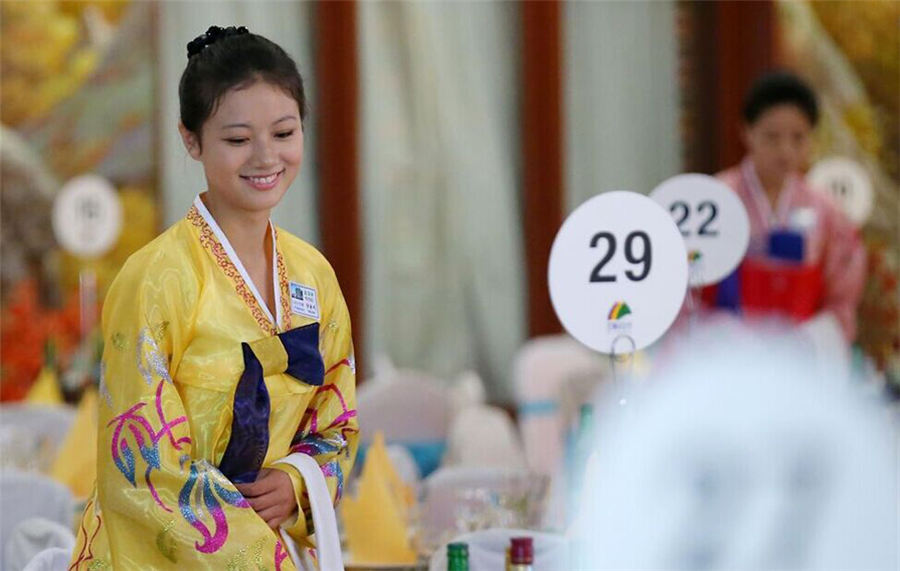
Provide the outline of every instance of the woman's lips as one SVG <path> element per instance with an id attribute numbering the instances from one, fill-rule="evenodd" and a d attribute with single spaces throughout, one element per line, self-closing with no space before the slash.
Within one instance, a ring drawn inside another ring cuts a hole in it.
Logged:
<path id="1" fill-rule="evenodd" d="M 276 173 L 264 176 L 241 176 L 241 178 L 248 182 L 250 186 L 258 190 L 269 190 L 275 187 L 279 182 L 285 171 L 283 169 Z"/>

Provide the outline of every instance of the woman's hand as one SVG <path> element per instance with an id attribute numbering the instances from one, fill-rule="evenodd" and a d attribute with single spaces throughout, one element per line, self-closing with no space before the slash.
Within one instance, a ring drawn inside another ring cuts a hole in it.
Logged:
<path id="1" fill-rule="evenodd" d="M 254 510 L 272 529 L 276 529 L 293 515 L 298 508 L 295 498 L 291 479 L 287 474 L 277 469 L 264 468 L 259 473 L 256 481 L 246 484 L 236 484 L 236 488 L 243 495 Z"/>

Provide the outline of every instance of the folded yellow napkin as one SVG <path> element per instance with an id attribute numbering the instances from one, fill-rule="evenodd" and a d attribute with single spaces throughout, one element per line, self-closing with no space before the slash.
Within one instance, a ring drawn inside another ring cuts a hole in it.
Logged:
<path id="1" fill-rule="evenodd" d="M 345 497 L 340 505 L 349 551 L 354 564 L 378 565 L 383 564 L 414 564 L 418 558 L 410 545 L 408 534 L 408 520 L 409 508 L 414 498 L 412 489 L 399 478 L 388 457 L 382 432 L 377 432 L 368 450 L 360 479 L 356 498 Z"/>
<path id="2" fill-rule="evenodd" d="M 57 376 L 52 367 L 44 366 L 39 373 L 37 378 L 25 397 L 26 402 L 32 404 L 36 404 L 57 405 L 62 404 L 64 400 Z"/>
<path id="3" fill-rule="evenodd" d="M 60 447 L 50 472 L 50 476 L 69 487 L 75 498 L 86 498 L 91 492 L 96 476 L 96 463 L 98 403 L 97 390 L 92 387 L 86 390 L 79 404 L 74 421 Z"/>

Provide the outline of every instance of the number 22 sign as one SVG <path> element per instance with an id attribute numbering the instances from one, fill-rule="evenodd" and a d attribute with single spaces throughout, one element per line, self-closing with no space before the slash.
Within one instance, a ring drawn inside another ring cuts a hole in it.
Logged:
<path id="1" fill-rule="evenodd" d="M 651 197 L 671 214 L 685 242 L 688 254 L 691 286 L 700 286 L 718 282 L 730 274 L 742 260 L 749 244 L 749 220 L 741 200 L 728 186 L 714 178 L 703 174 L 680 174 L 665 181 L 652 190 Z"/>
<path id="2" fill-rule="evenodd" d="M 558 317 L 567 331 L 580 342 L 601 353 L 610 353 L 617 338 L 625 336 L 633 340 L 636 351 L 653 343 L 669 328 L 680 310 L 687 287 L 687 256 L 683 240 L 671 215 L 650 198 L 630 191 L 611 191 L 591 198 L 570 214 L 558 232 L 551 249 L 548 278 L 551 300 Z"/>

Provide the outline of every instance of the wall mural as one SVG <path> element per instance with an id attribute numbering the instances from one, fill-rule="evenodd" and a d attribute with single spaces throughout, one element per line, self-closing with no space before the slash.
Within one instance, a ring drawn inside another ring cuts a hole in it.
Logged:
<path id="1" fill-rule="evenodd" d="M 858 2 L 854 1 L 808 2 L 781 0 L 777 5 L 780 55 L 785 63 L 809 80 L 819 94 L 823 112 L 815 143 L 816 158 L 832 155 L 846 156 L 862 164 L 871 176 L 875 189 L 875 205 L 872 216 L 862 229 L 868 253 L 868 275 L 864 296 L 859 311 L 858 343 L 887 374 L 895 389 L 900 390 L 900 282 L 900 230 L 896 221 L 900 210 L 900 3 L 888 1 Z"/>
<path id="2" fill-rule="evenodd" d="M 128 255 L 153 238 L 158 230 L 158 200 L 155 149 L 155 4 L 150 2 L 0 2 L 0 64 L 3 68 L 0 107 L 0 213 L 2 217 L 2 254 L 0 260 L 0 400 L 22 399 L 41 372 L 59 380 L 67 400 L 76 400 L 82 388 L 96 378 L 100 342 L 94 317 L 107 287 Z M 112 184 L 121 203 L 123 226 L 127 229 L 108 252 L 96 258 L 79 257 L 64 251 L 57 243 L 50 224 L 53 202 L 64 182 L 83 174 L 99 174 Z M 79 294 L 86 278 L 97 285 L 87 297 Z"/>

